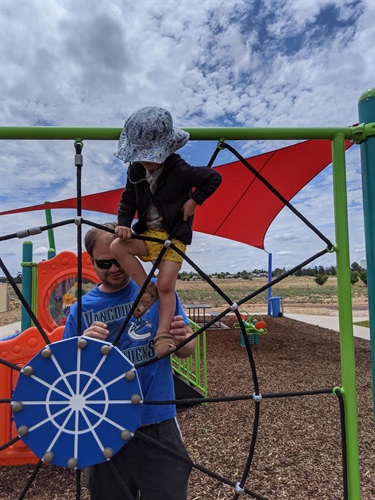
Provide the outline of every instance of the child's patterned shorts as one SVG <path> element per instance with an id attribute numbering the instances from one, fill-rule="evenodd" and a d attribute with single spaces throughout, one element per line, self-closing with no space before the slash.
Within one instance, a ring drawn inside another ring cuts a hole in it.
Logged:
<path id="1" fill-rule="evenodd" d="M 145 241 L 148 252 L 148 256 L 140 256 L 140 259 L 145 262 L 155 261 L 157 258 L 163 246 L 162 244 L 157 242 L 151 241 Z M 177 262 L 181 264 L 183 262 L 183 258 L 176 252 L 169 247 L 164 254 L 162 260 Z M 149 237 L 158 238 L 163 240 L 167 240 L 168 236 L 167 232 L 161 231 L 152 230 L 148 230 L 140 235 L 144 237 Z M 184 253 L 186 252 L 186 245 L 177 239 L 171 239 L 172 243 L 180 250 Z"/>

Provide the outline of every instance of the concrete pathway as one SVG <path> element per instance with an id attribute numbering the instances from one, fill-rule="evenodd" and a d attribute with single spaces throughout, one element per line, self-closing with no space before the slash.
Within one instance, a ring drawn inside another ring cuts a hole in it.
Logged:
<path id="1" fill-rule="evenodd" d="M 1 339 L 10 335 L 20 332 L 21 324 L 21 322 L 16 322 L 18 323 L 15 323 L 3 326 L 0 327 L 0 339 Z"/>
<path id="2" fill-rule="evenodd" d="M 330 329 L 339 332 L 339 322 L 337 316 L 308 315 L 298 314 L 293 314 L 285 313 L 284 316 L 295 320 L 314 325 Z M 353 332 L 355 337 L 364 338 L 362 339 L 370 340 L 370 328 L 353 325 Z M 362 316 L 360 317 L 354 317 L 352 321 L 357 322 L 364 321 L 369 319 L 368 316 Z"/>

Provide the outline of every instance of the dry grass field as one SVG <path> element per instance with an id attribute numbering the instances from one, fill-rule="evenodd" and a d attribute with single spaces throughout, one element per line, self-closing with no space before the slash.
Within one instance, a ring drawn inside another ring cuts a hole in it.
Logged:
<path id="1" fill-rule="evenodd" d="M 315 283 L 313 277 L 289 277 L 276 284 L 272 289 L 272 296 L 279 296 L 283 298 L 284 311 L 288 313 L 326 315 L 337 315 L 337 282 L 336 277 L 330 277 L 324 285 L 320 286 Z M 192 281 L 177 280 L 177 288 L 182 304 L 195 303 L 207 303 L 216 311 L 220 312 L 227 308 L 225 300 L 209 284 L 199 279 Z M 238 301 L 267 285 L 267 278 L 255 278 L 251 280 L 241 279 L 213 279 L 214 283 L 234 302 Z M 367 288 L 361 281 L 352 286 L 352 302 L 354 314 L 358 316 L 367 314 L 368 308 Z M 10 305 L 10 310 L 0 314 L 0 326 L 20 321 L 21 315 L 20 303 L 13 289 L 9 285 Z M 267 289 L 241 306 L 241 311 L 264 313 L 267 311 Z"/>
<path id="2" fill-rule="evenodd" d="M 282 296 L 285 312 L 303 314 L 337 315 L 337 277 L 330 277 L 323 286 L 316 284 L 313 277 L 288 277 L 275 285 L 272 289 L 272 296 Z M 213 288 L 202 280 L 188 281 L 178 280 L 177 289 L 182 303 L 206 303 L 212 306 L 219 312 L 227 307 L 225 301 Z M 253 293 L 267 285 L 267 278 L 253 278 L 252 280 L 238 279 L 215 279 L 214 282 L 234 303 Z M 352 286 L 352 298 L 353 308 L 358 314 L 362 311 L 366 314 L 368 309 L 367 288 L 361 281 Z M 267 289 L 241 306 L 241 310 L 252 312 L 267 312 Z"/>

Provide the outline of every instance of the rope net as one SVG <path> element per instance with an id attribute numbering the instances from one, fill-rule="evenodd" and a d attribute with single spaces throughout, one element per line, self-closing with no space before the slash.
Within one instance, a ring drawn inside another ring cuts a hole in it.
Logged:
<path id="1" fill-rule="evenodd" d="M 210 397 L 195 399 L 183 399 L 163 401 L 142 400 L 143 405 L 166 405 L 170 404 L 189 405 L 228 403 L 235 401 L 251 401 L 254 405 L 254 415 L 247 459 L 240 479 L 224 477 L 184 456 L 142 433 L 135 430 L 133 439 L 142 440 L 162 451 L 188 464 L 193 468 L 233 488 L 233 500 L 245 495 L 260 500 L 265 500 L 264 496 L 251 490 L 247 485 L 251 483 L 251 468 L 256 446 L 261 415 L 262 399 L 289 398 L 333 394 L 337 396 L 341 415 L 343 496 L 347 500 L 347 481 L 345 435 L 345 408 L 343 395 L 337 387 L 321 388 L 305 391 L 261 394 L 256 367 L 244 320 L 239 311 L 240 306 L 250 301 L 264 291 L 295 273 L 334 248 L 330 240 L 325 236 L 287 200 L 246 160 L 232 147 L 220 140 L 207 166 L 211 166 L 221 150 L 227 149 L 269 189 L 290 210 L 325 243 L 325 247 L 320 251 L 258 289 L 235 302 L 201 269 L 185 254 L 178 249 L 171 241 L 178 227 L 179 221 L 169 236 L 167 246 L 164 240 L 134 235 L 136 239 L 154 241 L 164 245 L 147 278 L 112 344 L 116 346 L 125 331 L 143 293 L 159 265 L 165 251 L 170 248 L 179 254 L 221 297 L 227 305 L 226 309 L 211 319 L 175 348 L 175 352 L 229 314 L 234 314 L 238 322 L 247 355 L 251 377 L 252 393 L 233 396 Z M 77 217 L 60 222 L 27 229 L 0 237 L 0 241 L 31 236 L 52 229 L 75 224 L 77 229 L 77 251 L 78 259 L 77 274 L 78 278 L 77 313 L 77 336 L 81 333 L 82 291 L 82 226 L 85 225 L 113 233 L 113 229 L 82 217 L 81 202 L 81 172 L 83 164 L 82 151 L 82 143 L 78 141 L 75 145 L 75 165 L 77 169 Z M 51 344 L 48 336 L 9 272 L 2 259 L 0 257 L 0 266 L 10 284 L 41 335 L 46 345 Z M 133 499 L 116 466 L 116 455 L 110 460 L 112 469 L 122 486 L 125 499 Z M 39 470 L 43 461 L 41 457 L 19 497 L 24 498 Z M 21 371 L 20 366 L 0 358 L 0 363 L 15 371 Z M 134 365 L 136 370 L 142 367 L 160 361 L 156 357 Z M 0 446 L 0 452 L 21 439 L 20 434 Z M 80 499 L 80 469 L 77 467 L 76 498 Z M 12 399 L 1 399 L 0 403 L 7 404 L 11 403 Z"/>

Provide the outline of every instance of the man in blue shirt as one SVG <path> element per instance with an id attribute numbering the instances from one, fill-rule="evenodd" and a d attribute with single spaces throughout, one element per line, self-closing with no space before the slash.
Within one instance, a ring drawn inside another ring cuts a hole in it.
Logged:
<path id="1" fill-rule="evenodd" d="M 191 467 L 155 446 L 146 443 L 135 435 L 112 459 L 119 474 L 114 474 L 113 465 L 106 462 L 95 465 L 88 468 L 87 479 L 91 500 L 123 500 L 129 497 L 129 492 L 135 500 L 140 493 L 142 500 L 185 500 Z M 99 284 L 82 297 L 82 334 L 88 337 L 113 342 L 131 307 L 137 296 L 139 287 L 111 256 L 110 245 L 115 238 L 114 234 L 94 227 L 88 231 L 85 237 L 85 247 L 91 258 L 93 267 L 100 280 Z M 154 338 L 158 327 L 159 313 L 159 303 L 155 302 L 141 318 L 131 319 L 116 346 L 135 364 L 143 362 L 155 357 Z M 172 405 L 142 405 L 141 426 L 137 431 L 153 438 L 187 457 L 176 418 L 176 406 Z M 174 400 L 175 396 L 172 372 L 169 356 L 140 368 L 137 371 L 144 400 Z M 177 296 L 176 296 L 176 308 L 170 331 L 174 338 L 176 346 L 193 333 Z M 71 308 L 64 332 L 64 339 L 77 335 L 77 302 Z M 181 358 L 189 357 L 194 351 L 195 341 L 193 340 L 174 353 Z M 114 230 L 116 223 L 108 223 L 104 225 Z M 124 493 L 127 487 L 128 496 Z"/>

